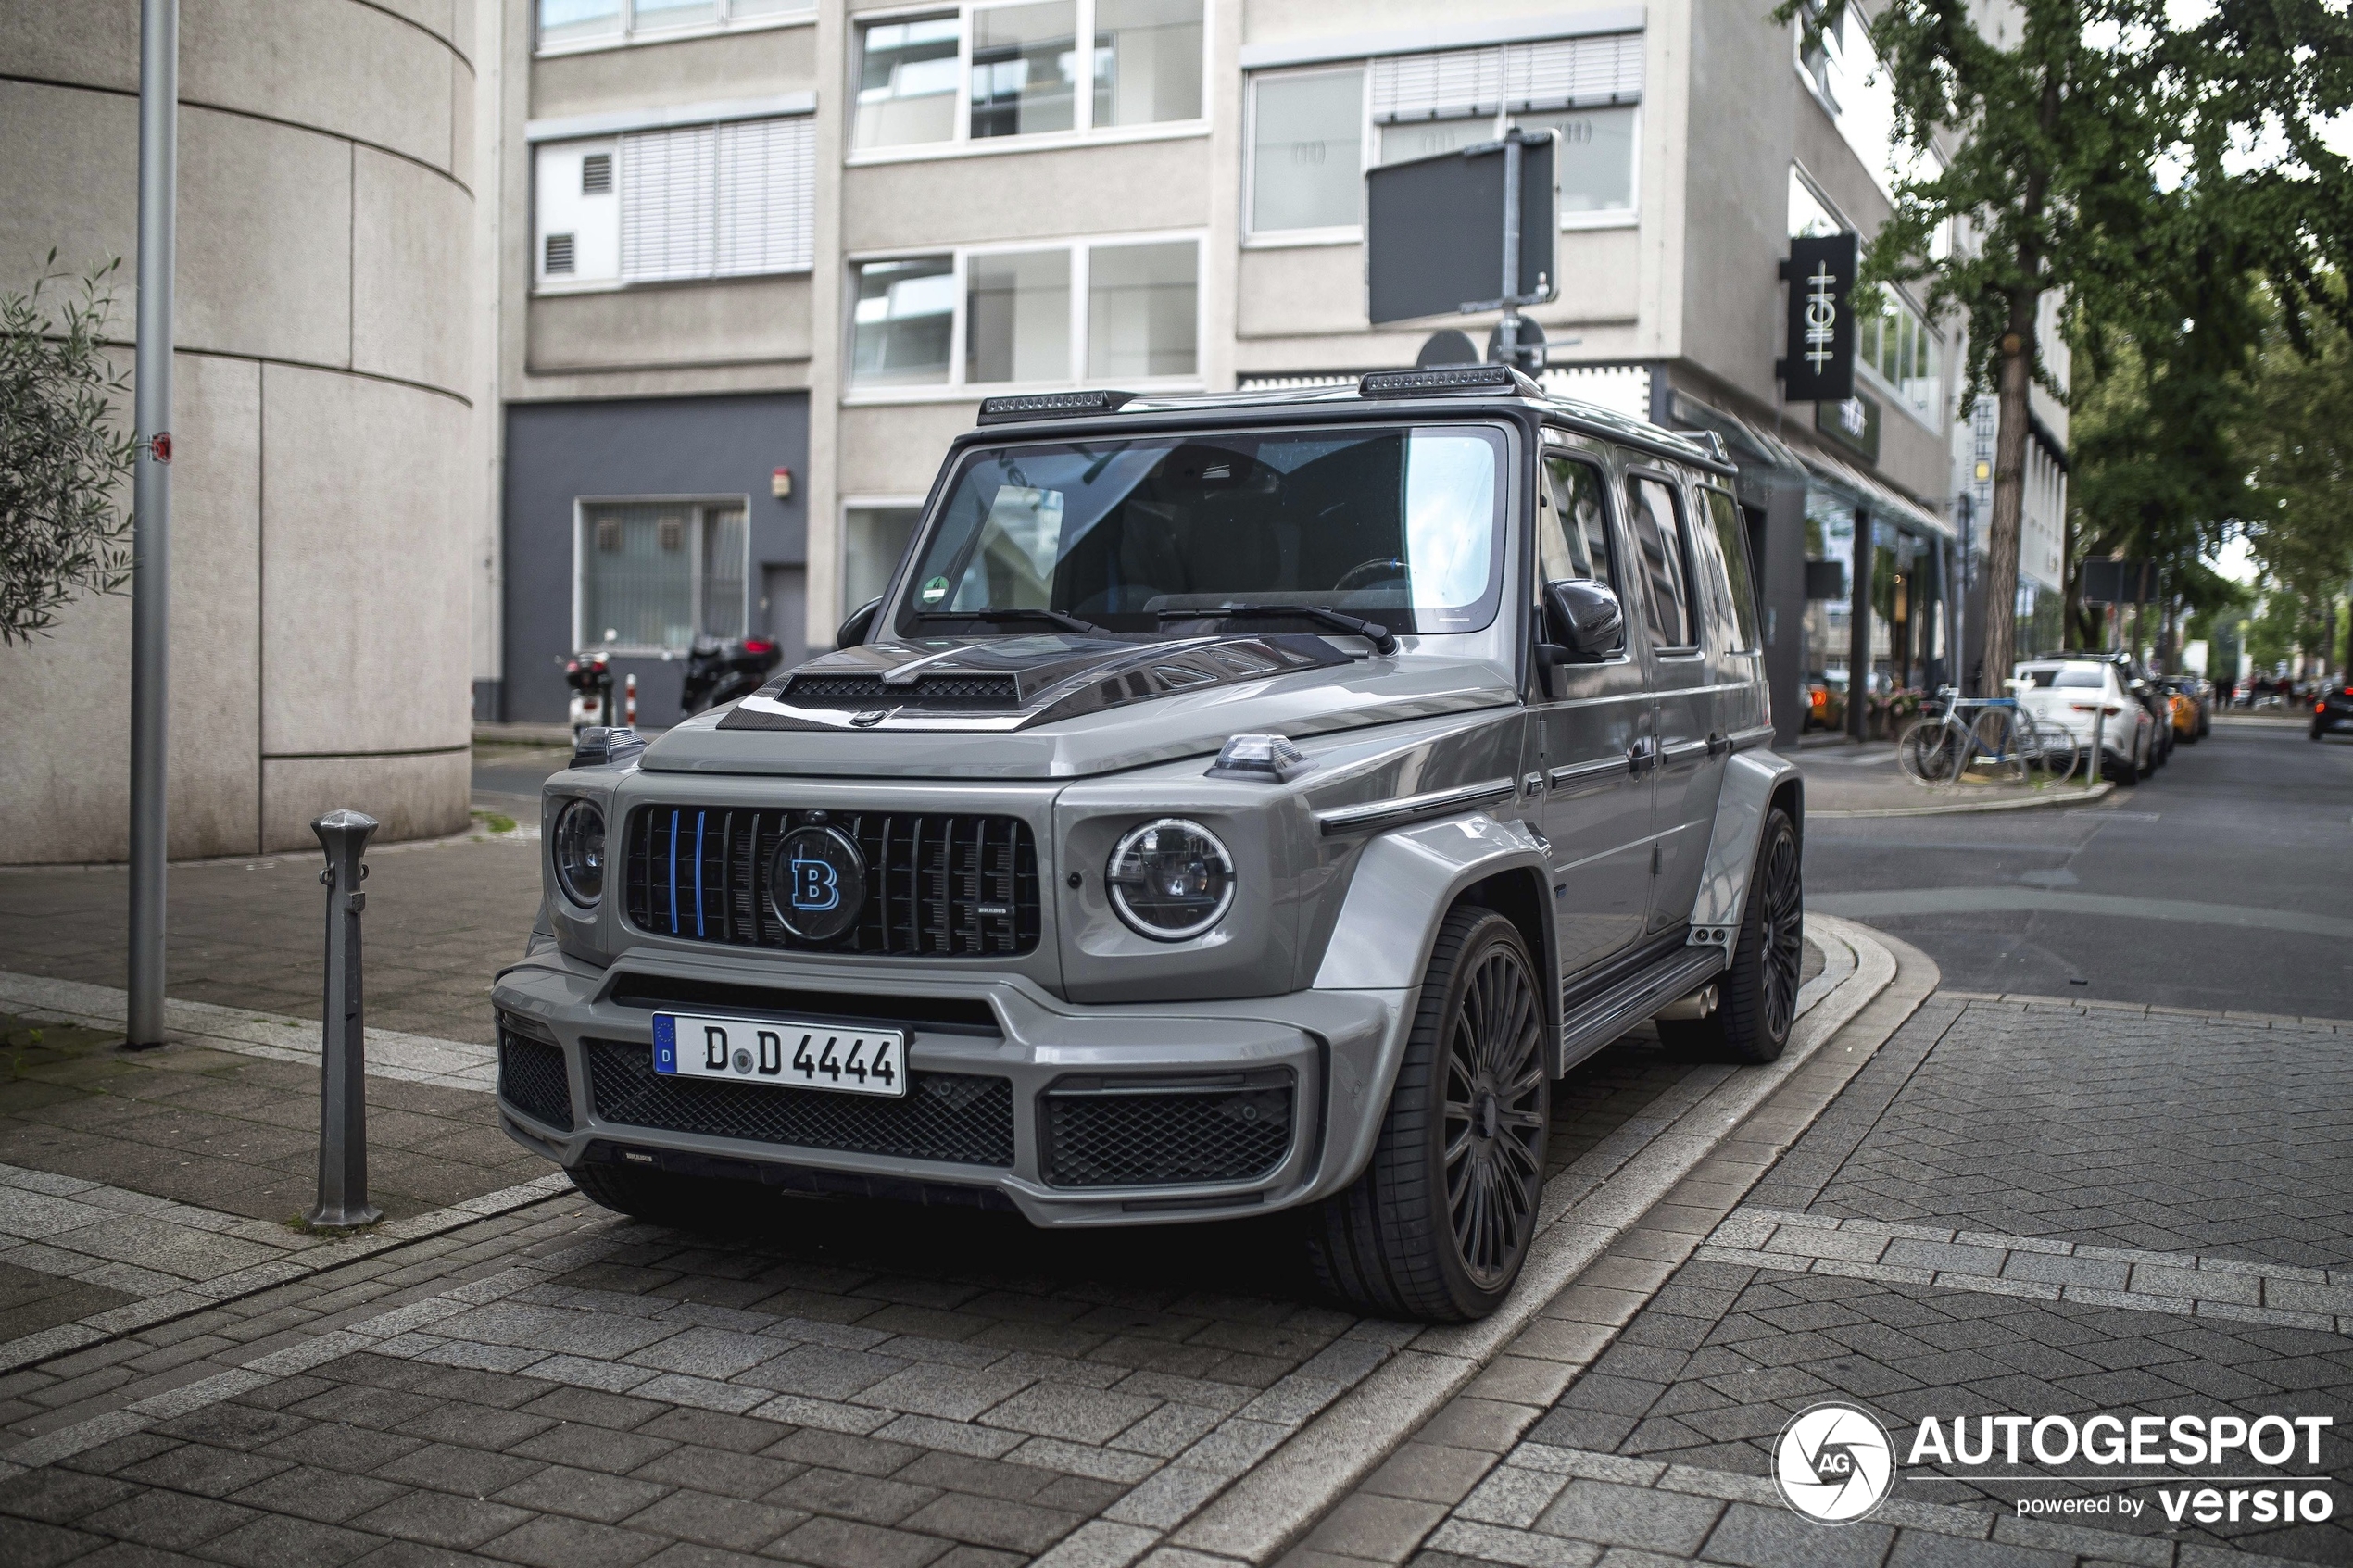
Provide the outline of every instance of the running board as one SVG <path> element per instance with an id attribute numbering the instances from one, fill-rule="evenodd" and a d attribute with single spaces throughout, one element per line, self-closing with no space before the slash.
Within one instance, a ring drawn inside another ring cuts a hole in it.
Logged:
<path id="1" fill-rule="evenodd" d="M 1723 953 L 1715 947 L 1687 947 L 1675 950 L 1629 982 L 1569 1012 L 1563 1023 L 1561 1066 L 1563 1073 L 1620 1037 L 1628 1031 L 1721 973 L 1729 966 Z"/>

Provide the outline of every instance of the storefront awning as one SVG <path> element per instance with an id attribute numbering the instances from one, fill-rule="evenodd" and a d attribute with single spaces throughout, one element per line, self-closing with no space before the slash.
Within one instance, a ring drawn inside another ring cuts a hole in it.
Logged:
<path id="1" fill-rule="evenodd" d="M 1786 442 L 1749 421 L 1678 390 L 1672 397 L 1672 420 L 1680 427 L 1714 431 L 1723 437 L 1742 472 L 1741 497 L 1744 503 L 1763 507 L 1767 492 L 1780 477 L 1835 490 L 1852 503 L 1879 517 L 1904 521 L 1917 530 L 1949 538 L 1956 531 L 1944 520 L 1838 457 Z"/>

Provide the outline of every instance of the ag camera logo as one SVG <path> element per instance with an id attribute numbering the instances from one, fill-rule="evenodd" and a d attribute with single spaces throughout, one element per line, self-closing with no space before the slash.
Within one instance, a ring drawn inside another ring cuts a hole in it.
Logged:
<path id="1" fill-rule="evenodd" d="M 1796 1414 L 1782 1429 L 1775 1448 L 1775 1479 L 1785 1500 L 1798 1513 L 1823 1524 L 1839 1525 L 1861 1520 L 1879 1506 L 1891 1487 L 1894 1469 L 1892 1442 L 1876 1418 L 1856 1406 L 1834 1401 L 1817 1404 Z"/>

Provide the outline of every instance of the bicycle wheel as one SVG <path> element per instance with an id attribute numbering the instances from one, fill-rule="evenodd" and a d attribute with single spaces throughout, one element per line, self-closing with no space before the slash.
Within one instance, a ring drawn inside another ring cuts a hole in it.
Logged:
<path id="1" fill-rule="evenodd" d="M 2021 709 L 2020 715 L 2021 733 L 2028 737 L 2028 751 L 2044 784 L 2052 786 L 2063 784 L 2072 777 L 2079 760 L 2071 734 L 2058 724 L 2036 720 L 2032 713 Z"/>
<path id="2" fill-rule="evenodd" d="M 1897 742 L 1897 764 L 1905 776 L 1924 786 L 1938 787 L 1954 783 L 1966 749 L 1962 734 L 1942 718 L 1920 718 L 1906 729 Z"/>
<path id="3" fill-rule="evenodd" d="M 1962 771 L 1972 782 L 1999 784 L 2022 784 L 2027 782 L 2028 761 L 2022 746 L 2017 709 L 2006 707 L 1986 707 L 1977 717 L 1970 730 L 1971 748 Z"/>

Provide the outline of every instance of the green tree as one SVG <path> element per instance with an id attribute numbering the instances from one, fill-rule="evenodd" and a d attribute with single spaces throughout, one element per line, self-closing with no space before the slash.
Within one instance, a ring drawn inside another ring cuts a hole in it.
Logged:
<path id="1" fill-rule="evenodd" d="M 2216 0 L 2204 13 L 2176 20 L 2165 0 L 2020 0 L 1987 7 L 1962 0 L 1883 0 L 1866 26 L 1894 90 L 1899 142 L 1919 162 L 1896 185 L 1895 215 L 1869 243 L 1870 276 L 1926 282 L 1931 312 L 1967 319 L 1970 386 L 1995 392 L 1999 406 L 1986 596 L 1986 669 L 2002 671 L 2010 662 L 2032 387 L 2038 380 L 2057 394 L 2036 331 L 2044 295 L 2057 294 L 2071 328 L 2086 320 L 2129 330 L 2196 295 L 2214 278 L 2262 273 L 2297 332 L 2313 304 L 2343 305 L 2314 295 L 2315 263 L 2342 264 L 2353 248 L 2353 169 L 2321 139 L 2323 124 L 2353 105 L 2353 19 L 2326 0 Z M 1785 0 L 1777 16 L 1804 18 L 1809 47 L 1853 0 Z"/>
<path id="2" fill-rule="evenodd" d="M 2323 607 L 2313 617 L 2325 633 L 2331 607 L 2353 577 L 2353 340 L 2333 318 L 2310 323 L 2299 344 L 2285 317 L 2275 322 L 2262 348 L 2240 440 L 2249 458 L 2251 492 L 2246 509 L 2248 546 L 2271 583 L 2300 605 Z M 2334 278 L 2322 285 L 2342 297 L 2345 282 Z M 2327 649 L 2332 661 L 2345 651 L 2340 645 Z M 2304 646 L 2318 649 L 2317 637 Z"/>
<path id="3" fill-rule="evenodd" d="M 117 414 L 130 393 L 128 375 L 109 359 L 105 342 L 114 302 L 107 287 L 117 265 L 111 262 L 81 277 L 78 291 L 52 307 L 43 294 L 65 277 L 48 270 L 23 295 L 0 295 L 0 644 L 25 642 L 54 626 L 58 609 L 83 592 L 118 592 L 130 577 L 130 516 L 117 511 L 115 497 L 133 463 L 135 439 Z"/>

